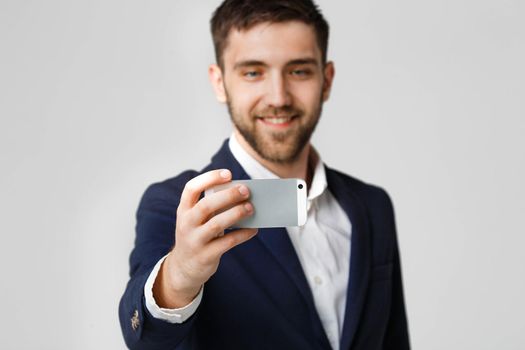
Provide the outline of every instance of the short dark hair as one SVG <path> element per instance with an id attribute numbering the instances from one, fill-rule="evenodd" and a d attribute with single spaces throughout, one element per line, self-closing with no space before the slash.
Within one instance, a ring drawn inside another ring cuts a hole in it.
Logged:
<path id="1" fill-rule="evenodd" d="M 311 0 L 225 0 L 215 11 L 211 20 L 211 29 L 217 63 L 223 69 L 223 63 L 222 54 L 227 45 L 227 39 L 231 29 L 246 30 L 258 24 L 266 22 L 274 23 L 297 20 L 313 26 L 316 34 L 317 40 L 322 56 L 322 62 L 326 64 L 328 46 L 329 26 L 320 11 L 317 5 Z"/>

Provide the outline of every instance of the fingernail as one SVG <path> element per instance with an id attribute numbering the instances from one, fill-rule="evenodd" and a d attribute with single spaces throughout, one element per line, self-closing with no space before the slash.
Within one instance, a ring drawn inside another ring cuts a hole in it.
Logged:
<path id="1" fill-rule="evenodd" d="M 220 172 L 220 176 L 225 179 L 229 179 L 231 174 L 229 170 L 223 170 Z"/>
<path id="2" fill-rule="evenodd" d="M 240 185 L 238 189 L 241 195 L 243 196 L 247 196 L 249 193 L 249 191 L 247 187 L 243 185 Z"/>
<path id="3" fill-rule="evenodd" d="M 251 212 L 253 211 L 253 207 L 250 203 L 246 203 L 245 205 L 244 203 L 244 207 L 246 211 L 250 213 Z"/>

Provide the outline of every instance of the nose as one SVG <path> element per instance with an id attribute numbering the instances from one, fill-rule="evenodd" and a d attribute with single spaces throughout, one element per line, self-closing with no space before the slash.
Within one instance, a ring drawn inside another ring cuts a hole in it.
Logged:
<path id="1" fill-rule="evenodd" d="M 288 106 L 291 104 L 291 96 L 289 92 L 287 83 L 281 74 L 277 73 L 272 76 L 269 82 L 267 97 L 267 104 L 272 107 L 278 108 Z"/>

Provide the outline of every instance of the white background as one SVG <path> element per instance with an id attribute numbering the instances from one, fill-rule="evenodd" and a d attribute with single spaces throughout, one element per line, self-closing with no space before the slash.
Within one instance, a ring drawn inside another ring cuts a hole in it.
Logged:
<path id="1" fill-rule="evenodd" d="M 188 168 L 201 169 L 232 130 L 224 106 L 217 104 L 207 80 L 207 65 L 214 61 L 208 22 L 219 1 L 60 1 L 0 0 L 0 204 L 1 222 L 0 245 L 0 349 L 124 349 L 117 313 L 118 302 L 127 281 L 127 260 L 134 240 L 134 213 L 141 195 L 149 183 L 171 177 Z M 335 61 L 336 77 L 332 94 L 313 140 L 327 164 L 388 190 L 395 203 L 413 349 L 522 349 L 525 345 L 525 270 L 524 247 L 525 175 L 525 2 L 517 0 L 364 1 L 352 2 L 318 1 L 332 28 L 329 57 Z"/>

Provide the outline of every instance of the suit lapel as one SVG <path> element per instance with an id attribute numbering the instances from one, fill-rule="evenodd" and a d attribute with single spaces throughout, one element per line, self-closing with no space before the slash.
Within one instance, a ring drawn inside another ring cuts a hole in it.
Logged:
<path id="1" fill-rule="evenodd" d="M 285 228 L 269 228 L 259 230 L 258 238 L 268 250 L 273 257 L 278 261 L 279 265 L 283 268 L 294 283 L 305 302 L 310 309 L 315 308 L 313 302 L 313 298 L 301 265 L 295 250 L 292 244 Z"/>
<path id="2" fill-rule="evenodd" d="M 297 255 L 292 243 L 285 228 L 268 228 L 266 229 L 260 229 L 257 238 L 283 269 L 289 277 L 295 286 L 300 297 L 308 308 L 312 323 L 315 338 L 319 341 L 321 348 L 325 348 L 329 349 L 330 345 L 325 333 L 314 304 L 313 297 Z M 202 171 L 206 171 L 219 168 L 226 168 L 232 170 L 233 179 L 250 179 L 246 172 L 234 157 L 229 148 L 227 139 L 219 150 L 212 159 L 212 163 Z M 271 286 L 278 289 L 283 287 L 282 286 Z"/>
<path id="3" fill-rule="evenodd" d="M 315 338 L 320 344 L 321 348 L 325 348 L 329 349 L 330 345 L 315 306 L 310 288 L 308 284 L 303 270 L 295 250 L 287 232 L 285 228 L 272 228 L 270 229 L 261 229 L 257 237 L 263 244 L 278 262 L 281 267 L 288 275 L 293 282 L 307 307 L 310 315 Z M 275 286 L 278 288 L 281 286 Z"/>
<path id="4" fill-rule="evenodd" d="M 345 313 L 340 345 L 341 350 L 349 349 L 354 338 L 361 315 L 367 290 L 370 270 L 370 246 L 369 229 L 367 215 L 365 207 L 354 191 L 350 187 L 347 181 L 344 181 L 340 175 L 326 167 L 327 180 L 329 189 L 348 216 L 352 225 L 350 268 Z"/>

